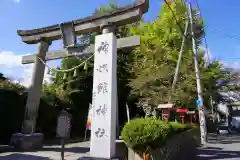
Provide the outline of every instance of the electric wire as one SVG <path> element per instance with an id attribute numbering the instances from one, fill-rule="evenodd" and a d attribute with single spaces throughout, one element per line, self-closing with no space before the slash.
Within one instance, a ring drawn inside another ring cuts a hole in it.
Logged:
<path id="1" fill-rule="evenodd" d="M 214 35 L 218 35 L 224 38 L 227 38 L 235 40 L 240 40 L 240 36 L 235 35 L 226 33 L 227 32 L 220 31 L 219 29 L 213 28 L 215 29 L 208 28 L 208 29 L 210 32 L 212 34 L 217 33 Z"/>
<path id="2" fill-rule="evenodd" d="M 209 54 L 207 41 L 205 29 L 205 25 L 202 14 L 199 4 L 198 0 L 195 0 L 196 5 L 199 12 L 200 19 L 202 20 L 203 24 L 203 32 L 204 30 L 203 35 L 204 43 L 205 47 L 205 51 L 207 56 L 207 62 L 209 66 L 210 62 L 210 58 Z"/>
<path id="3" fill-rule="evenodd" d="M 184 31 L 181 26 L 178 20 L 176 15 L 172 9 L 168 1 L 166 0 L 164 0 L 165 3 L 169 9 L 172 13 L 174 20 L 175 18 L 176 23 L 178 26 L 182 34 L 183 35 L 184 35 Z"/>

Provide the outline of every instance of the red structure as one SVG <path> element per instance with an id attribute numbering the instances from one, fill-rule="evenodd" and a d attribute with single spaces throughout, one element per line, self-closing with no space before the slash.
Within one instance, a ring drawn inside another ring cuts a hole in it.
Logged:
<path id="1" fill-rule="evenodd" d="M 185 118 L 188 118 L 188 122 L 191 123 L 196 123 L 197 121 L 197 115 L 196 111 L 189 111 L 189 109 L 187 108 L 177 108 L 176 111 L 177 114 L 178 112 L 180 119 L 181 123 L 184 124 L 185 122 Z"/>
<path id="2" fill-rule="evenodd" d="M 187 113 L 189 111 L 188 108 L 178 108 L 177 107 L 176 112 L 179 113 L 181 123 L 184 124 L 184 120 Z"/>
<path id="3" fill-rule="evenodd" d="M 190 123 L 197 122 L 197 116 L 195 111 L 188 111 L 187 113 L 190 119 Z"/>
<path id="4" fill-rule="evenodd" d="M 162 119 L 166 121 L 168 121 L 170 119 L 176 119 L 176 115 L 177 117 L 179 116 L 180 121 L 182 124 L 186 123 L 186 121 L 187 119 L 187 122 L 192 123 L 197 122 L 197 113 L 194 111 L 189 111 L 189 109 L 187 108 L 172 108 L 173 105 L 171 104 L 160 104 L 159 106 L 158 104 L 158 109 L 160 109 L 162 114 Z M 173 116 L 172 118 L 170 117 Z"/>
<path id="5" fill-rule="evenodd" d="M 159 104 L 158 106 L 158 110 L 159 108 L 162 112 L 162 119 L 168 121 L 170 117 L 170 114 L 173 108 L 171 107 L 174 105 L 170 104 Z"/>

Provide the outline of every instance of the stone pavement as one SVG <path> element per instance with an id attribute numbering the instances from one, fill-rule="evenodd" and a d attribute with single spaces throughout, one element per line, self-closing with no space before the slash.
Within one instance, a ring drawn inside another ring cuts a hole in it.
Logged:
<path id="1" fill-rule="evenodd" d="M 225 135 L 209 134 L 208 139 L 208 143 L 203 147 L 198 148 L 198 152 L 196 160 L 240 160 L 240 134 Z"/>
<path id="2" fill-rule="evenodd" d="M 211 134 L 208 137 L 208 143 L 203 147 L 199 147 L 198 150 L 197 156 L 195 160 L 240 160 L 240 134 L 227 135 L 223 135 Z M 3 149 L 5 150 L 2 154 L 0 149 L 0 160 L 59 160 L 60 158 L 61 153 L 61 149 L 59 145 L 55 145 L 57 146 L 44 146 L 43 150 L 32 152 L 14 152 L 13 153 L 11 149 Z M 81 143 L 67 144 L 65 150 L 65 159 L 68 160 L 78 160 L 83 157 L 85 157 L 89 155 L 89 142 L 79 142 Z"/>
<path id="3" fill-rule="evenodd" d="M 0 151 L 0 160 L 60 160 L 61 153 L 61 149 L 59 145 L 55 145 L 57 146 L 44 146 L 44 148 L 39 151 L 29 152 L 9 152 L 9 151 L 2 153 Z M 66 145 L 65 148 L 65 159 L 68 160 L 77 160 L 81 158 L 89 155 L 89 142 L 79 142 L 81 143 L 77 143 Z"/>

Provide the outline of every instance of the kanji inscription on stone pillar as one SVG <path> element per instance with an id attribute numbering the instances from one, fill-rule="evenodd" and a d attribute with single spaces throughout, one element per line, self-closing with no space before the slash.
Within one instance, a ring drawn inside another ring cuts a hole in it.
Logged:
<path id="1" fill-rule="evenodd" d="M 115 156 L 115 150 L 116 128 L 117 90 L 116 82 L 117 56 L 117 39 L 113 33 L 108 33 L 101 35 L 97 36 L 95 40 L 94 76 L 93 87 L 93 94 L 94 92 L 93 98 L 94 114 L 91 131 L 91 143 L 90 156 L 93 157 L 104 158 L 109 159 Z"/>

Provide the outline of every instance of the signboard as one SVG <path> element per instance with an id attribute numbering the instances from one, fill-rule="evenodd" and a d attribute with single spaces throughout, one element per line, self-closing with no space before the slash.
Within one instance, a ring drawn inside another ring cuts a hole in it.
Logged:
<path id="1" fill-rule="evenodd" d="M 172 108 L 173 106 L 173 104 L 159 104 L 158 107 L 159 109 L 168 108 Z"/>
<path id="2" fill-rule="evenodd" d="M 70 137 L 71 121 L 71 116 L 68 112 L 64 111 L 62 111 L 59 116 L 58 118 L 57 129 L 57 137 L 64 138 L 68 138 Z"/>
<path id="3" fill-rule="evenodd" d="M 77 38 L 77 45 L 80 46 L 88 46 L 90 44 L 91 36 L 92 35 L 88 34 L 86 35 L 82 35 L 78 37 Z"/>
<path id="4" fill-rule="evenodd" d="M 187 113 L 189 110 L 186 108 L 178 108 L 177 107 L 176 112 L 184 113 Z"/>
<path id="5" fill-rule="evenodd" d="M 199 105 L 200 105 L 200 100 L 196 100 L 196 104 Z"/>
<path id="6" fill-rule="evenodd" d="M 195 114 L 197 112 L 193 111 L 188 111 L 187 114 Z"/>

